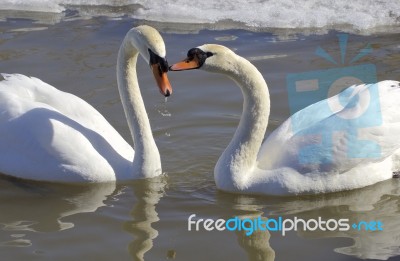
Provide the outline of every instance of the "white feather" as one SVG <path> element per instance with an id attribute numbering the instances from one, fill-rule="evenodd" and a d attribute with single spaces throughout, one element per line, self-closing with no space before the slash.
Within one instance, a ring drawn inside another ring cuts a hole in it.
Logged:
<path id="1" fill-rule="evenodd" d="M 140 26 L 129 31 L 122 44 L 118 59 L 118 69 L 124 68 L 118 72 L 118 83 L 125 110 L 138 112 L 135 118 L 127 118 L 132 134 L 141 133 L 135 142 L 142 144 L 136 154 L 146 153 L 148 163 L 143 161 L 141 157 L 133 163 L 135 153 L 133 149 L 97 110 L 80 98 L 72 94 L 60 91 L 38 79 L 18 74 L 3 74 L 4 80 L 0 81 L 0 173 L 25 179 L 60 182 L 101 182 L 151 177 L 161 174 L 161 166 L 160 157 L 151 132 L 150 126 L 141 96 L 136 76 L 136 59 L 138 54 L 142 49 L 144 58 L 148 61 L 148 47 L 159 49 L 153 52 L 160 53 L 165 53 L 165 47 L 161 37 L 155 29 L 147 26 Z M 135 100 L 130 99 L 126 93 L 135 93 Z M 125 76 L 126 71 L 135 72 Z M 125 63 L 126 59 L 131 60 L 129 64 Z M 129 50 L 124 49 L 129 45 Z M 124 79 L 129 77 L 129 82 Z M 134 46 L 140 44 L 146 46 Z"/>
<path id="2" fill-rule="evenodd" d="M 376 84 L 352 86 L 343 91 L 347 93 L 347 100 L 341 103 L 337 102 L 340 94 L 309 106 L 299 111 L 288 119 L 263 142 L 267 127 L 270 109 L 270 99 L 267 85 L 260 72 L 249 62 L 223 46 L 210 44 L 198 47 L 205 52 L 210 52 L 214 55 L 207 58 L 201 68 L 208 71 L 222 73 L 234 80 L 241 88 L 244 98 L 244 105 L 241 120 L 233 138 L 215 165 L 214 175 L 217 187 L 224 191 L 279 195 L 325 193 L 360 188 L 391 178 L 393 173 L 400 170 L 400 139 L 397 138 L 400 130 L 400 83 L 395 81 L 384 81 Z M 329 144 L 324 146 L 323 140 L 328 138 Z M 303 149 L 308 145 L 318 145 L 307 147 L 305 155 Z M 354 148 L 351 154 L 349 148 Z M 369 125 L 369 121 L 375 123 Z M 323 137 L 325 133 L 328 137 Z"/>

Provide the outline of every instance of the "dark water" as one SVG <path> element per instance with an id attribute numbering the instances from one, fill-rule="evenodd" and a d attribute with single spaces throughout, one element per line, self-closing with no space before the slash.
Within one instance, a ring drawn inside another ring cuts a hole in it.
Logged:
<path id="1" fill-rule="evenodd" d="M 161 153 L 164 175 L 159 178 L 122 184 L 107 184 L 76 186 L 24 182 L 6 178 L 0 178 L 0 246 L 1 260 L 250 260 L 354 260 L 361 258 L 396 260 L 400 252 L 400 200 L 399 179 L 391 180 L 366 188 L 350 192 L 316 196 L 281 198 L 229 194 L 217 191 L 213 179 L 213 166 L 232 136 L 240 117 L 242 102 L 240 90 L 229 80 L 221 76 L 198 71 L 168 74 L 175 93 L 166 101 L 159 94 L 147 65 L 139 59 L 138 70 L 142 92 L 157 144 Z M 0 72 L 19 73 L 37 77 L 60 89 L 77 95 L 96 107 L 126 139 L 131 142 L 117 91 L 115 73 L 116 56 L 119 45 L 126 32 L 139 22 L 129 19 L 109 20 L 98 17 L 87 20 L 66 21 L 52 25 L 37 24 L 28 20 L 12 19 L 0 23 Z M 322 35 L 308 35 L 286 32 L 273 33 L 238 30 L 215 31 L 208 29 L 186 33 L 177 25 L 155 24 L 161 30 L 167 47 L 168 60 L 172 63 L 184 58 L 188 49 L 206 43 L 225 44 L 253 62 L 263 74 L 270 88 L 272 103 L 269 133 L 290 115 L 286 78 L 287 74 L 346 67 L 351 59 L 369 44 L 373 51 L 353 64 L 374 64 L 378 80 L 389 79 L 400 80 L 400 34 L 387 34 L 363 36 L 349 34 L 345 60 L 342 65 L 337 33 L 333 31 Z M 279 231 L 257 231 L 247 237 L 244 232 L 216 231 L 188 231 L 188 218 L 192 213 L 203 219 L 255 218 L 272 219 L 282 218 L 323 219 L 348 219 L 352 222 L 376 220 L 383 223 L 383 231 L 350 230 L 346 231 L 307 231 L 289 232 L 283 237 Z M 315 51 L 318 46 L 327 51 L 338 64 L 334 64 L 316 55 Z"/>

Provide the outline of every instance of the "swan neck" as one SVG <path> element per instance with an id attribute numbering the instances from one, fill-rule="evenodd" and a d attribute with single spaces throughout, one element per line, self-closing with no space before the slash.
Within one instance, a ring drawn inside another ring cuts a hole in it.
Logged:
<path id="1" fill-rule="evenodd" d="M 267 127 L 270 110 L 270 101 L 268 87 L 263 77 L 256 67 L 248 61 L 240 56 L 236 56 L 235 59 L 231 59 L 230 64 L 230 68 L 226 73 L 230 78 L 234 80 L 241 89 L 244 99 L 242 115 L 237 129 L 230 143 L 218 161 L 216 168 L 216 175 L 224 175 L 223 180 L 230 180 L 234 186 L 239 187 L 245 186 L 247 178 L 257 163 L 257 156 L 262 144 Z M 216 177 L 217 181 L 220 178 Z"/>
<path id="2" fill-rule="evenodd" d="M 118 87 L 120 96 L 127 121 L 134 144 L 135 155 L 133 160 L 132 171 L 135 176 L 151 177 L 159 175 L 161 171 L 161 163 L 159 153 L 152 134 L 150 123 L 148 117 L 141 94 L 137 77 L 136 64 L 139 53 L 137 48 L 133 45 L 131 40 L 132 36 L 128 33 L 123 42 L 119 51 L 117 65 L 117 75 Z"/>

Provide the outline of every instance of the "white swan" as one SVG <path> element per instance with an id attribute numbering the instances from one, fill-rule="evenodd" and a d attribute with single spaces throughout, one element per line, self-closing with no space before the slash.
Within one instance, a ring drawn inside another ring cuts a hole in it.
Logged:
<path id="1" fill-rule="evenodd" d="M 140 26 L 130 30 L 126 35 L 119 50 L 117 65 L 117 77 L 119 91 L 125 113 L 134 142 L 136 153 L 131 147 L 97 110 L 83 100 L 71 94 L 60 91 L 36 78 L 15 74 L 3 74 L 4 80 L 0 81 L 0 173 L 19 178 L 42 181 L 61 182 L 102 182 L 154 177 L 161 174 L 161 164 L 159 152 L 153 138 L 150 125 L 140 92 L 136 72 L 136 63 L 139 52 L 150 65 L 162 95 L 169 96 L 172 92 L 171 86 L 166 75 L 168 68 L 165 57 L 166 53 L 163 39 L 155 29 L 148 26 Z"/>
<path id="2" fill-rule="evenodd" d="M 263 142 L 267 127 L 270 109 L 270 99 L 267 85 L 263 77 L 256 67 L 224 46 L 209 44 L 189 50 L 187 59 L 171 66 L 170 70 L 177 71 L 197 68 L 226 75 L 235 81 L 241 89 L 244 97 L 242 117 L 232 140 L 219 159 L 215 167 L 214 176 L 218 188 L 225 191 L 280 195 L 325 193 L 360 188 L 391 178 L 394 172 L 399 170 L 400 139 L 396 138 L 400 132 L 400 84 L 395 81 L 385 81 L 372 85 L 351 86 L 343 92 L 347 95 L 347 101 L 338 95 L 312 105 L 296 113 L 282 124 Z M 366 112 L 368 117 L 359 117 L 361 123 L 354 120 L 340 122 L 336 119 L 356 119 L 368 104 L 379 104 Z M 363 128 L 358 127 L 375 117 L 379 117 L 381 123 Z M 328 134 L 331 146 L 324 146 L 323 134 Z M 326 111 L 327 103 L 334 107 Z M 341 100 L 344 104 L 339 104 L 336 100 Z M 351 149 L 358 151 L 349 154 Z M 372 96 L 373 90 L 377 92 Z M 298 125 L 295 129 L 293 123 Z M 364 141 L 374 141 L 369 143 Z"/>

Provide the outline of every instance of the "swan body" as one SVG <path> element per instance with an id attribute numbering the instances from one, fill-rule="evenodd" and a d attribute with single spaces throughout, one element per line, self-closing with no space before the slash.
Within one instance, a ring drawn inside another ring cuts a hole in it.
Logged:
<path id="1" fill-rule="evenodd" d="M 103 182 L 153 177 L 161 174 L 161 165 L 160 156 L 152 135 L 150 125 L 141 96 L 136 75 L 136 61 L 139 53 L 149 62 L 161 92 L 167 97 L 172 91 L 166 73 L 165 47 L 162 38 L 156 30 L 148 26 L 140 26 L 130 30 L 123 41 L 119 52 L 117 64 L 117 78 L 120 95 L 131 133 L 135 143 L 135 151 L 96 109 L 83 100 L 72 94 L 63 92 L 36 78 L 17 74 L 2 74 L 4 80 L 0 81 L 0 173 L 18 178 L 42 181 L 59 182 Z"/>
<path id="2" fill-rule="evenodd" d="M 391 178 L 394 172 L 400 171 L 400 141 L 397 137 L 400 130 L 399 102 L 400 98 L 400 83 L 395 81 L 383 81 L 376 84 L 364 84 L 350 87 L 343 91 L 347 99 L 342 99 L 338 94 L 326 100 L 313 104 L 294 114 L 264 140 L 270 111 L 270 99 L 267 85 L 263 77 L 256 67 L 224 46 L 210 44 L 189 50 L 187 59 L 171 66 L 170 70 L 177 71 L 191 69 L 202 69 L 223 74 L 234 80 L 241 89 L 244 99 L 243 110 L 239 125 L 232 140 L 219 159 L 214 170 L 214 177 L 218 188 L 225 191 L 275 195 L 308 194 L 324 193 L 348 190 L 364 187 Z M 362 128 L 358 120 L 337 121 L 341 119 L 354 119 L 367 112 L 365 119 L 378 118 L 380 123 Z M 374 103 L 369 110 L 364 109 Z M 330 105 L 330 110 L 324 109 Z M 341 99 L 341 103 L 335 102 Z M 295 129 L 293 124 L 297 124 Z M 329 143 L 324 143 L 328 139 Z"/>

